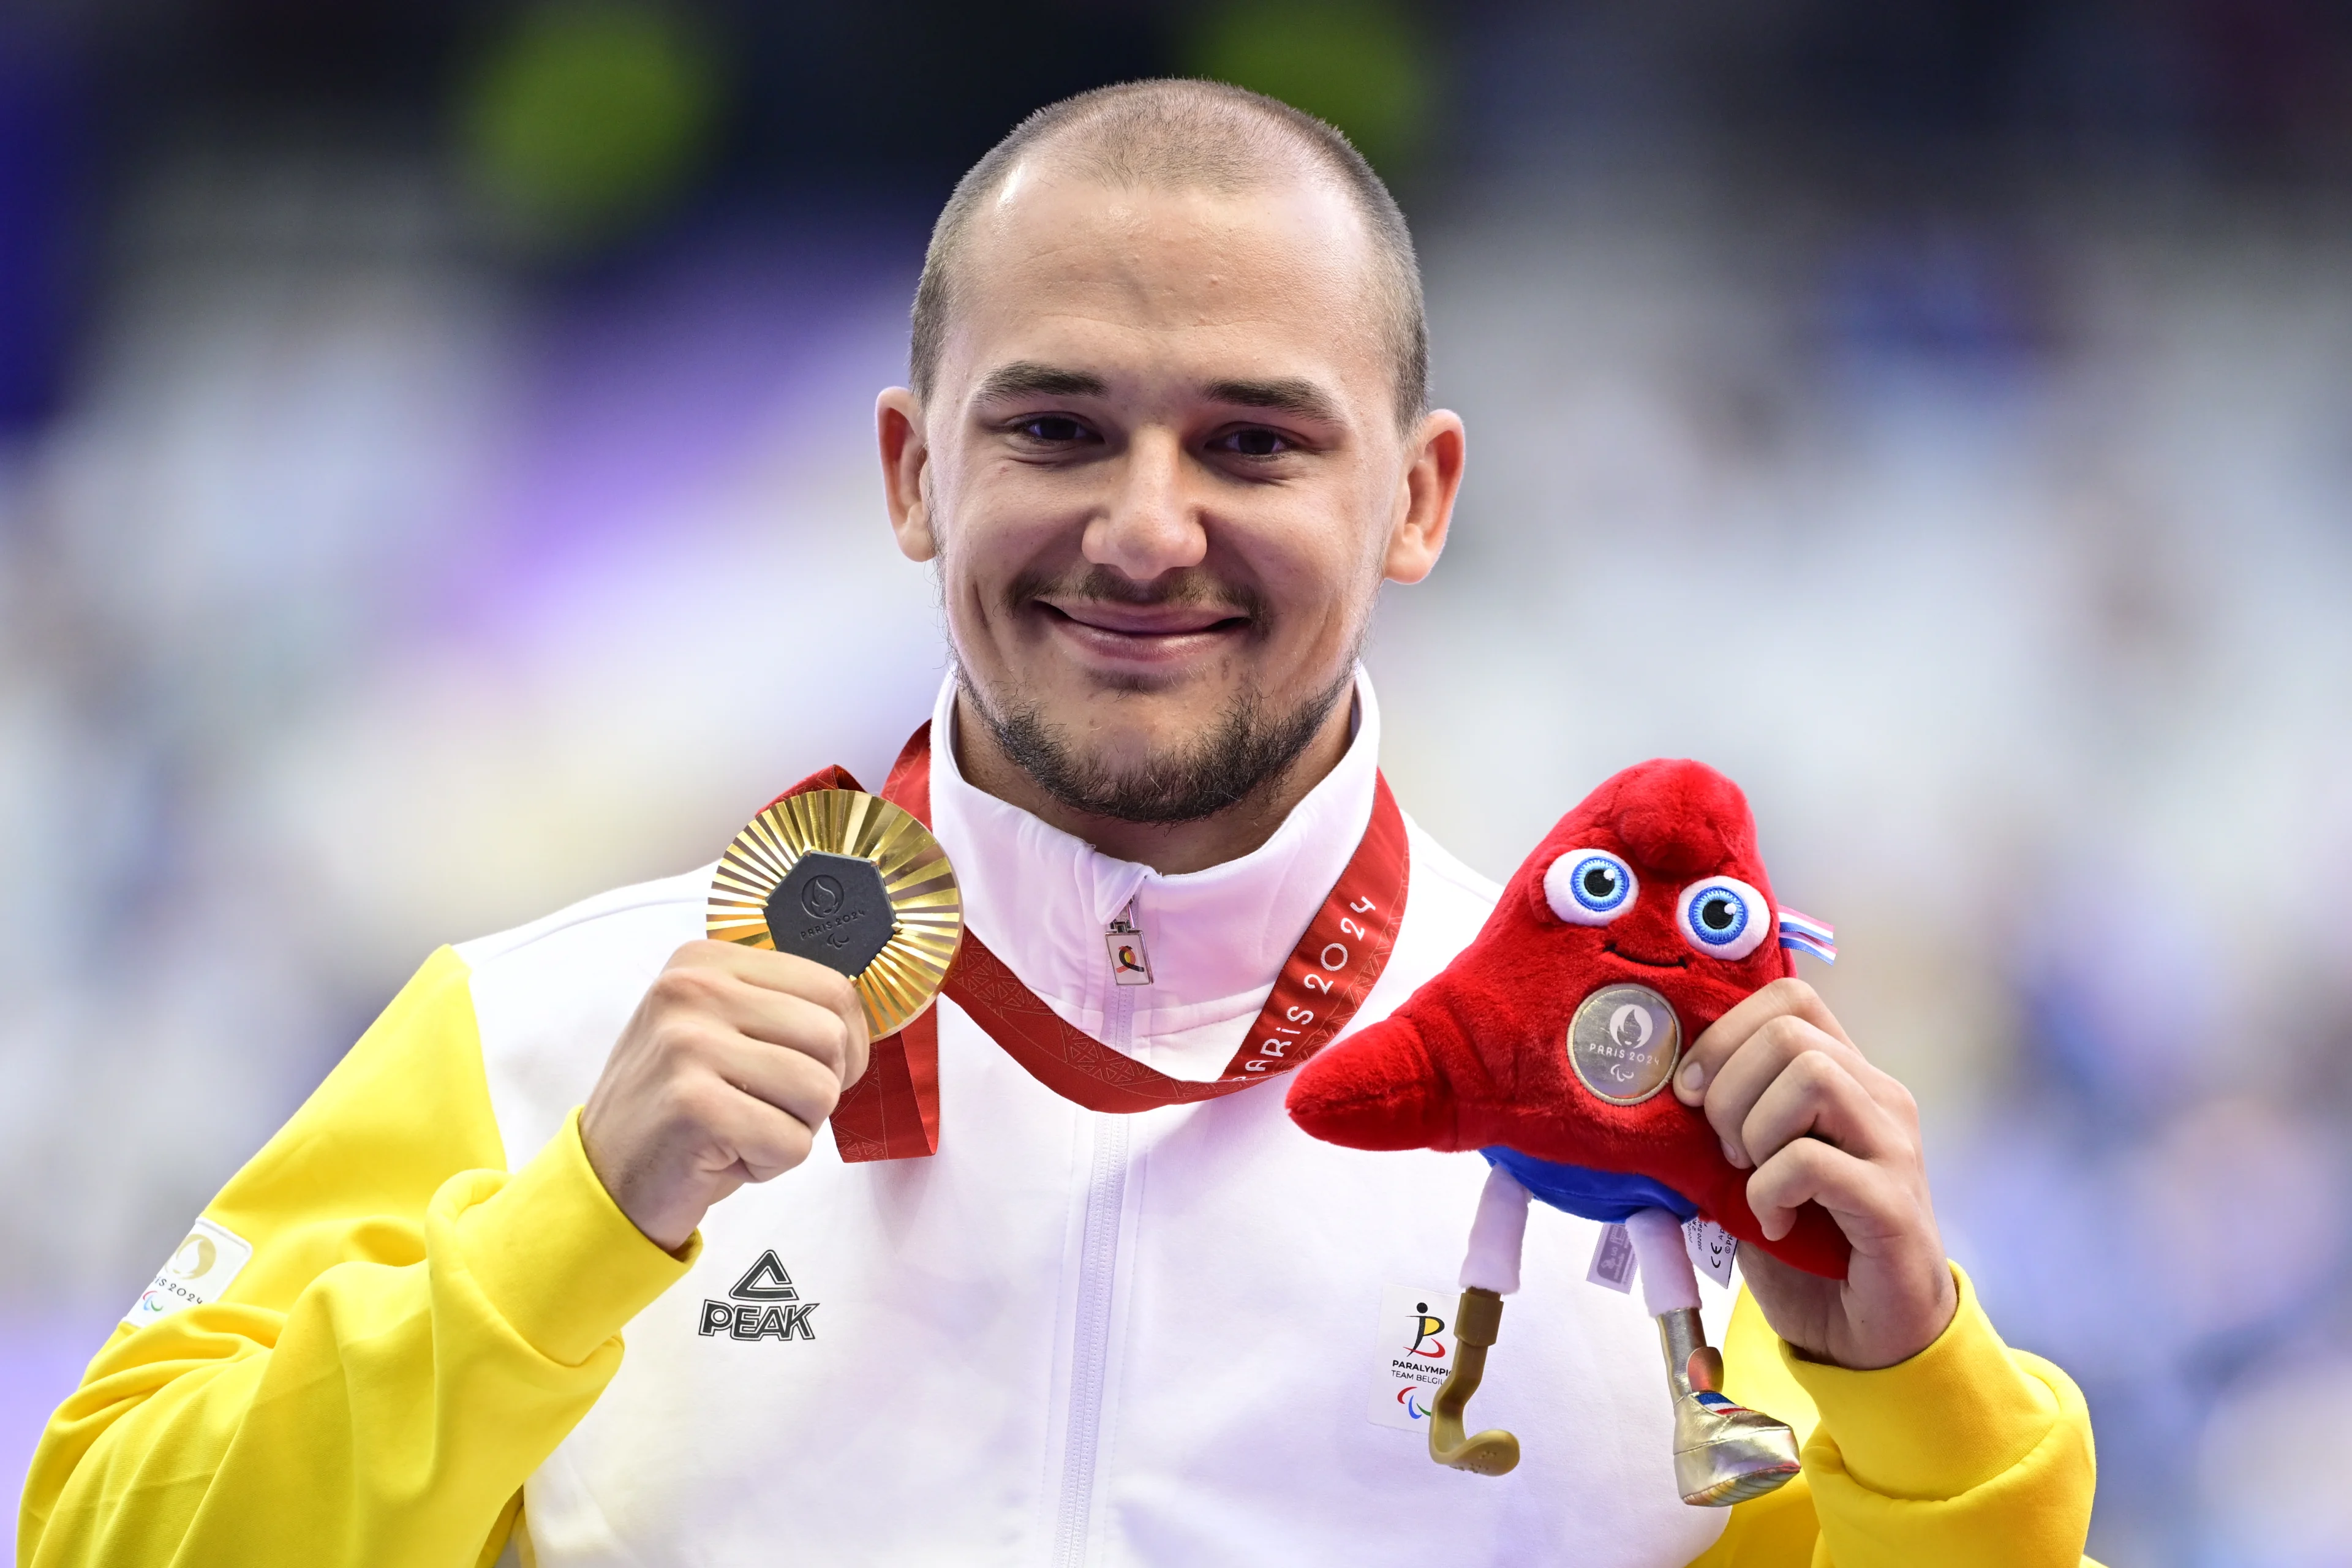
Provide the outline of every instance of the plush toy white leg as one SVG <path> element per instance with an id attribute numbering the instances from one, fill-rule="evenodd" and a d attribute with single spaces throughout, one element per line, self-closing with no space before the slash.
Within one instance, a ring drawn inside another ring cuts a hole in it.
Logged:
<path id="1" fill-rule="evenodd" d="M 1735 1405 L 1721 1394 L 1722 1358 L 1707 1342 L 1700 1316 L 1696 1271 L 1688 1256 L 1679 1218 L 1666 1210 L 1650 1208 L 1633 1215 L 1626 1223 L 1636 1254 L 1646 1308 L 1658 1321 L 1675 1411 L 1674 1458 L 1677 1486 L 1685 1502 L 1696 1506 L 1726 1506 L 1774 1490 L 1800 1470 L 1793 1431 L 1768 1415 Z"/>
<path id="2" fill-rule="evenodd" d="M 1507 1170 L 1496 1165 L 1490 1169 L 1475 1217 L 1459 1282 L 1463 1289 L 1479 1288 L 1501 1296 L 1515 1293 L 1518 1288 L 1530 1194 Z"/>
<path id="3" fill-rule="evenodd" d="M 1635 1212 L 1625 1223 L 1635 1253 L 1645 1306 L 1652 1316 L 1658 1317 L 1675 1310 L 1696 1310 L 1700 1305 L 1696 1270 L 1688 1256 L 1681 1219 L 1667 1210 L 1653 1208 Z"/>
<path id="4" fill-rule="evenodd" d="M 1430 1457 L 1438 1463 L 1480 1474 L 1501 1475 L 1517 1466 L 1519 1445 L 1513 1434 L 1496 1428 L 1466 1436 L 1463 1419 L 1467 1402 L 1482 1381 L 1486 1352 L 1497 1340 L 1503 1296 L 1517 1290 L 1529 1199 L 1528 1191 L 1500 1166 L 1491 1167 L 1475 1217 L 1461 1274 L 1462 1292 L 1455 1316 L 1455 1360 L 1433 1400 L 1429 1433 Z"/>

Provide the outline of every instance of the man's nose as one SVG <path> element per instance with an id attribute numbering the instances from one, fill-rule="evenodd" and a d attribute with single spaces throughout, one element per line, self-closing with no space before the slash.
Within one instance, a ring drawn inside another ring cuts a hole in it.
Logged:
<path id="1" fill-rule="evenodd" d="M 1148 431 L 1137 434 L 1121 460 L 1118 481 L 1106 509 L 1087 525 L 1082 549 L 1088 562 L 1108 566 L 1138 582 L 1149 582 L 1168 572 L 1200 565 L 1206 554 L 1206 532 L 1186 492 L 1187 477 L 1181 444 L 1173 432 Z"/>

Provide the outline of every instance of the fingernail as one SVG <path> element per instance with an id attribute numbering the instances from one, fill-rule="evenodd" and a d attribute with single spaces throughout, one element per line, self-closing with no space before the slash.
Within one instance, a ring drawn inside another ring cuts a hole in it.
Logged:
<path id="1" fill-rule="evenodd" d="M 1744 1153 L 1728 1140 L 1724 1140 L 1721 1144 L 1726 1160 L 1736 1169 L 1745 1169 L 1748 1166 Z"/>
<path id="2" fill-rule="evenodd" d="M 1706 1080 L 1706 1068 L 1700 1060 L 1694 1059 L 1687 1062 L 1680 1070 L 1677 1077 L 1677 1083 L 1680 1091 L 1686 1094 L 1697 1094 L 1703 1090 Z"/>

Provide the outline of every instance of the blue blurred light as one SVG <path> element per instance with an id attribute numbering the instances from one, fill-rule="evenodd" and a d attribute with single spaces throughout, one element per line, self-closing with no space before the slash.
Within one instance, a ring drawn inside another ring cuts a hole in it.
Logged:
<path id="1" fill-rule="evenodd" d="M 76 275 L 73 252 L 85 166 L 73 73 L 64 56 L 32 38 L 0 36 L 0 434 L 33 426 L 53 412 L 60 396 L 72 338 Z"/>

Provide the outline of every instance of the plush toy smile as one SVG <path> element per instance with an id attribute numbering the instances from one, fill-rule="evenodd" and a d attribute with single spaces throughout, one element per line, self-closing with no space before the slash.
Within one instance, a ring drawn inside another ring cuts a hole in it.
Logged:
<path id="1" fill-rule="evenodd" d="M 1647 968 L 1681 968 L 1686 965 L 1688 960 L 1679 957 L 1669 959 L 1654 960 L 1637 957 L 1624 951 L 1612 943 L 1603 943 L 1603 950 L 1611 955 Z"/>

